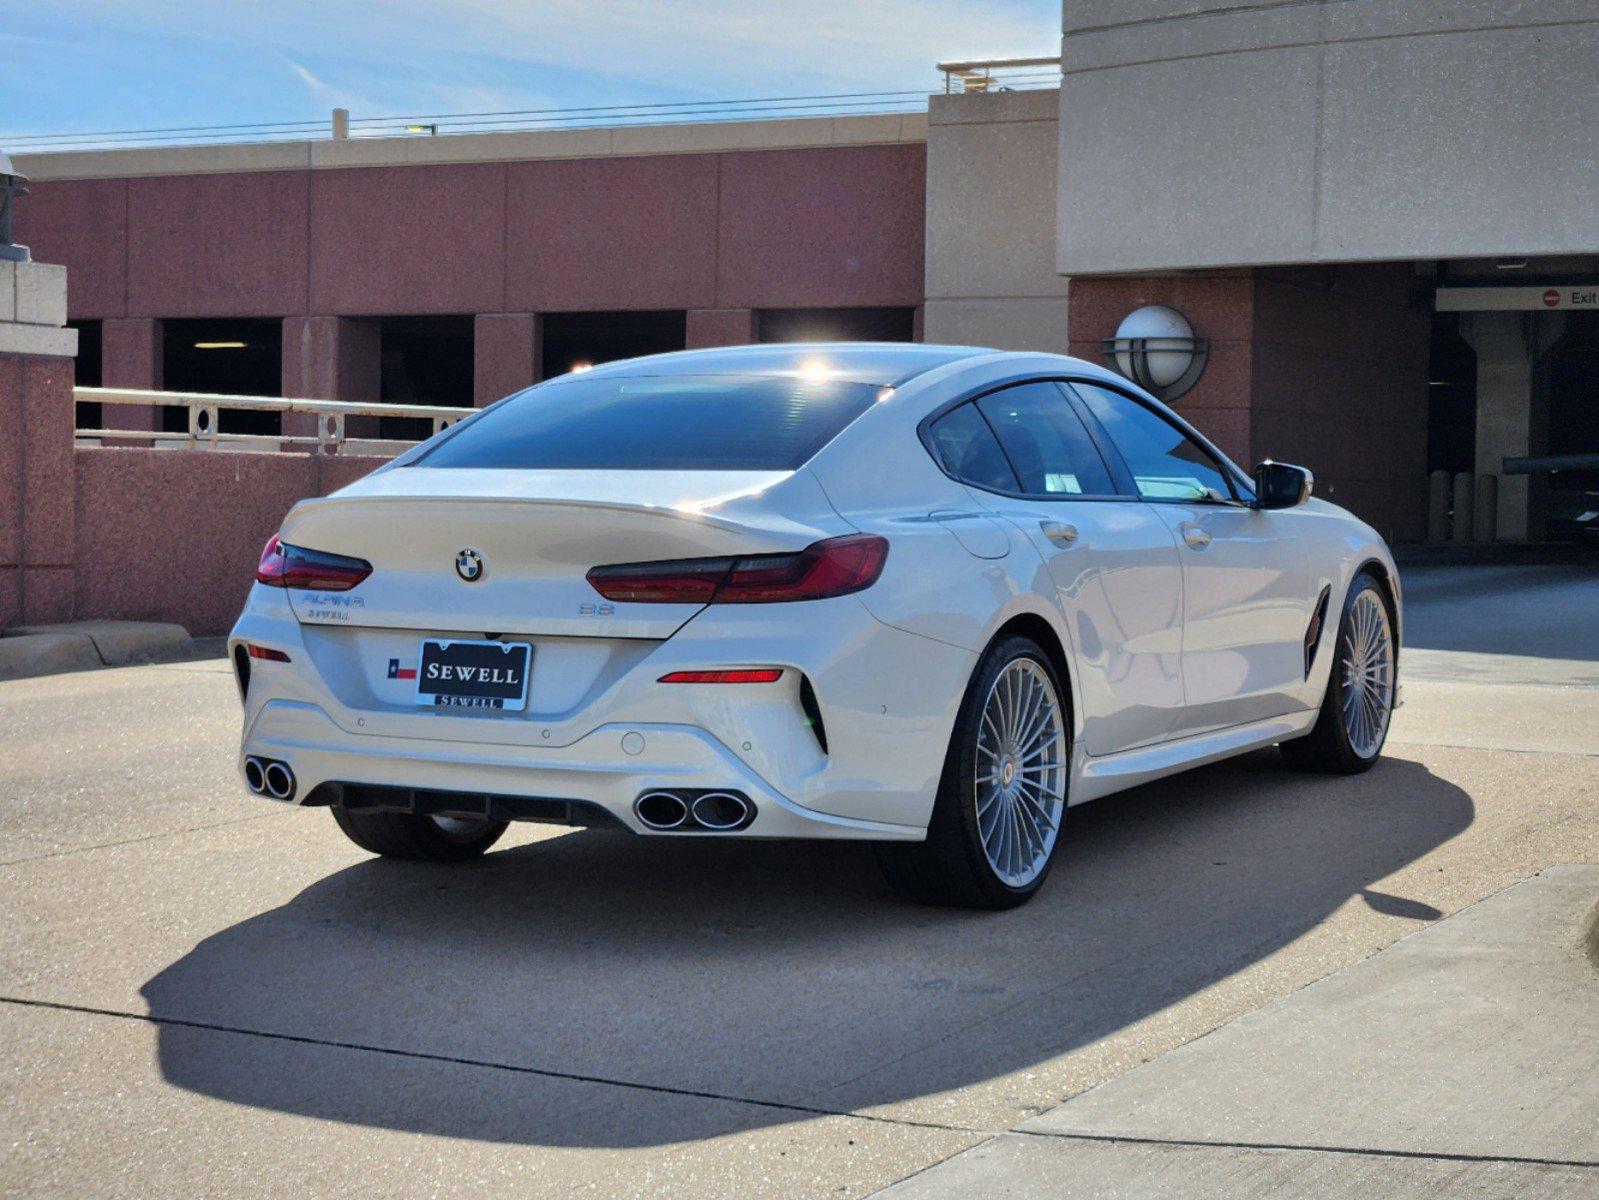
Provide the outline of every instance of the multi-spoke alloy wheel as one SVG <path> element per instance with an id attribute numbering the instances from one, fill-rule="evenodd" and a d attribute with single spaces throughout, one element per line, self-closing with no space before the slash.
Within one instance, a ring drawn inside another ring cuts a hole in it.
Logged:
<path id="1" fill-rule="evenodd" d="M 1343 604 L 1336 637 L 1311 660 L 1313 669 L 1329 652 L 1333 655 L 1324 696 L 1316 721 L 1305 735 L 1281 743 L 1279 748 L 1290 765 L 1300 770 L 1344 774 L 1366 771 L 1377 762 L 1387 734 L 1396 697 L 1398 649 L 1392 608 L 1382 585 L 1371 573 L 1363 571 L 1355 577 Z"/>
<path id="2" fill-rule="evenodd" d="M 1024 903 L 1041 887 L 1059 851 L 1060 832 L 1067 808 L 1071 754 L 1069 694 L 1049 655 L 1033 638 L 1013 634 L 991 644 L 985 651 L 962 699 L 924 842 L 879 842 L 876 852 L 890 884 L 905 897 L 923 903 L 1003 910 Z"/>
<path id="3" fill-rule="evenodd" d="M 1373 757 L 1383 744 L 1392 709 L 1393 677 L 1392 639 L 1386 606 L 1375 591 L 1367 589 L 1356 597 L 1348 613 L 1348 624 L 1340 643 L 1341 654 L 1338 665 L 1341 708 L 1345 731 L 1352 749 L 1362 758 Z"/>
<path id="4" fill-rule="evenodd" d="M 984 853 L 995 874 L 1010 887 L 1027 887 L 1046 867 L 1058 836 L 1065 799 L 1067 741 L 1061 711 L 1052 682 L 1038 662 L 1026 657 L 1012 660 L 995 679 L 986 697 L 978 736 L 975 775 L 976 814 Z"/>

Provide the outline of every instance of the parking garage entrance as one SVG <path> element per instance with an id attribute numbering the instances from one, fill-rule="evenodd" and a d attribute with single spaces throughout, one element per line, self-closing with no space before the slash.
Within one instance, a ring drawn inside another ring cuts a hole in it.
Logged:
<path id="1" fill-rule="evenodd" d="M 1569 281 L 1513 286 L 1440 287 L 1437 293 L 1429 409 L 1429 468 L 1474 471 L 1480 488 L 1485 476 L 1497 477 L 1497 540 L 1599 539 L 1599 283 Z"/>

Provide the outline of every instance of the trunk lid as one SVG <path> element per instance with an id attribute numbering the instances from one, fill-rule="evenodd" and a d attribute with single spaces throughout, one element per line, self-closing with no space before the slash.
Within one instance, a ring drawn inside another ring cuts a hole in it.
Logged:
<path id="1" fill-rule="evenodd" d="M 378 472 L 331 496 L 298 504 L 285 521 L 280 535 L 286 543 L 366 559 L 373 567 L 371 576 L 345 594 L 290 590 L 289 602 L 302 624 L 347 628 L 427 630 L 443 633 L 665 639 L 704 606 L 606 602 L 585 579 L 589 568 L 603 564 L 794 551 L 822 538 L 850 532 L 809 472 L 550 471 L 481 469 L 397 468 Z M 455 566 L 462 551 L 476 552 L 482 573 L 469 581 Z"/>

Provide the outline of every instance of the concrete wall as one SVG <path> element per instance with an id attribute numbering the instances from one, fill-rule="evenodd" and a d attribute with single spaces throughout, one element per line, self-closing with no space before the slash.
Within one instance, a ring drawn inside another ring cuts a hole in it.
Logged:
<path id="1" fill-rule="evenodd" d="M 1419 541 L 1425 533 L 1425 495 L 1429 311 L 1417 278 L 1407 265 L 1382 264 L 1333 267 L 1239 269 L 1157 277 L 1075 278 L 1071 298 L 1072 354 L 1103 362 L 1101 338 L 1109 337 L 1126 314 L 1145 303 L 1177 307 L 1210 344 L 1210 359 L 1197 384 L 1172 405 L 1247 469 L 1266 456 L 1298 463 L 1315 471 L 1317 494 L 1351 509 L 1392 541 Z"/>
<path id="2" fill-rule="evenodd" d="M 79 448 L 74 453 L 75 517 L 75 617 L 155 620 L 180 623 L 196 636 L 225 634 L 236 619 L 252 581 L 262 547 L 292 505 L 304 497 L 330 493 L 375 468 L 385 460 L 285 454 L 168 451 L 112 448 Z M 70 449 L 70 431 L 62 443 Z"/>
<path id="3" fill-rule="evenodd" d="M 1592 154 L 1592 131 L 1599 126 L 1599 8 L 1590 0 L 1239 0 L 1223 6 L 1204 0 L 1064 0 L 1058 268 L 1070 274 L 1276 263 L 1393 260 L 1592 252 L 1599 243 L 1599 157 Z"/>
<path id="4" fill-rule="evenodd" d="M 926 283 L 925 337 L 927 341 L 1064 352 L 1067 345 L 1067 281 L 1055 271 L 1054 255 L 1058 98 L 1052 90 L 935 96 L 930 101 L 927 150 Z"/>
<path id="5" fill-rule="evenodd" d="M 76 353 L 76 332 L 64 329 L 66 278 L 60 266 L 31 262 L 0 261 L 0 627 L 24 621 L 45 623 L 71 619 L 74 599 L 71 569 L 74 545 L 72 356 Z"/>
<path id="6" fill-rule="evenodd" d="M 75 318 L 272 317 L 791 307 L 917 306 L 922 302 L 925 150 L 919 124 L 897 117 L 733 124 L 721 129 L 600 130 L 588 143 L 543 135 L 480 135 L 302 145 L 355 147 L 298 167 L 280 146 L 127 151 L 18 156 L 19 167 L 36 180 L 17 212 L 18 237 L 40 257 L 70 268 L 70 315 Z M 623 153 L 610 147 L 630 132 L 659 153 Z M 433 164 L 415 159 L 448 152 L 473 160 Z M 507 162 L 493 155 L 519 152 L 536 157 Z M 719 142 L 751 149 L 692 150 Z M 382 165 L 348 165 L 383 156 Z"/>

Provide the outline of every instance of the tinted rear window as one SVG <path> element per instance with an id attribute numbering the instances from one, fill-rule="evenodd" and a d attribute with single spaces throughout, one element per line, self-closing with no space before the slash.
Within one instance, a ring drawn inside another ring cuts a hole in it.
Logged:
<path id="1" fill-rule="evenodd" d="M 407 465 L 458 468 L 714 470 L 781 470 L 799 467 L 872 404 L 882 389 L 876 385 L 793 377 L 601 378 L 564 380 L 517 395 L 449 433 Z"/>

